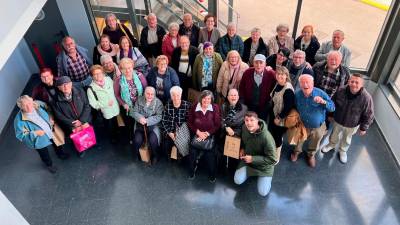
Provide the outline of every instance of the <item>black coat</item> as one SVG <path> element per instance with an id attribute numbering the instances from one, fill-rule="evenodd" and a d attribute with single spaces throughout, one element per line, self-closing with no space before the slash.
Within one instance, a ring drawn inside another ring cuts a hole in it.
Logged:
<path id="1" fill-rule="evenodd" d="M 275 72 L 276 68 L 276 65 L 277 55 L 275 54 L 271 55 L 266 59 L 266 65 L 271 67 Z M 289 70 L 288 66 L 290 65 L 290 60 L 288 59 L 282 63 L 282 66 L 287 67 Z"/>
<path id="2" fill-rule="evenodd" d="M 126 36 L 125 34 L 125 32 L 130 40 L 131 40 L 133 47 L 139 47 L 138 42 L 127 27 L 123 24 L 117 24 L 117 29 L 114 31 L 109 30 L 106 26 L 103 30 L 103 34 L 107 34 L 110 38 L 110 42 L 114 44 L 119 44 L 119 41 L 122 36 Z"/>
<path id="3" fill-rule="evenodd" d="M 181 47 L 176 47 L 178 48 L 175 48 L 172 54 L 171 61 L 171 66 L 178 74 L 179 76 L 179 65 L 181 54 Z M 188 56 L 189 54 L 189 64 L 191 68 L 192 72 L 193 71 L 193 67 L 196 56 L 200 53 L 199 52 L 197 48 L 193 46 L 190 46 Z"/>
<path id="4" fill-rule="evenodd" d="M 316 53 L 320 47 L 320 44 L 318 40 L 315 36 L 312 36 L 309 46 L 305 49 L 306 57 L 306 61 L 312 65 L 314 65 L 316 61 L 315 62 L 315 57 Z M 299 49 L 302 50 L 301 43 L 302 37 L 304 36 L 300 35 L 294 42 L 294 48 L 295 50 Z"/>
<path id="5" fill-rule="evenodd" d="M 244 49 L 243 54 L 242 61 L 248 64 L 249 64 L 252 39 L 250 37 L 244 41 Z M 269 52 L 268 47 L 265 43 L 261 37 L 259 40 L 259 45 L 257 49 L 256 54 L 262 54 L 266 56 L 264 57 L 268 57 L 269 56 Z"/>
<path id="6" fill-rule="evenodd" d="M 100 61 L 100 57 L 102 56 L 99 52 L 97 46 L 95 46 L 93 50 L 93 65 L 97 65 L 95 64 L 101 65 Z M 118 62 L 116 60 L 116 56 L 112 56 L 112 59 L 114 63 Z"/>
<path id="7" fill-rule="evenodd" d="M 82 122 L 82 123 L 91 122 L 91 108 L 86 94 L 82 88 L 74 87 L 72 89 L 72 101 L 70 102 L 67 101 L 62 93 L 58 93 L 57 97 L 52 106 L 56 119 L 60 122 L 63 128 L 68 129 L 65 131 L 70 132 L 74 127 L 72 123 L 73 121 L 78 120 Z"/>
<path id="8" fill-rule="evenodd" d="M 192 26 L 191 34 L 189 38 L 190 40 L 190 44 L 197 47 L 199 43 L 198 43 L 199 38 L 199 34 L 200 28 L 194 24 Z M 179 25 L 179 35 L 186 35 L 184 28 L 184 24 L 183 23 Z"/>
<path id="9" fill-rule="evenodd" d="M 141 33 L 140 42 L 140 50 L 145 57 L 148 58 L 153 57 L 151 56 L 156 57 L 162 54 L 162 42 L 163 38 L 166 33 L 166 31 L 159 25 L 157 25 L 157 30 L 156 32 L 158 39 L 157 43 L 151 44 L 149 45 L 147 41 L 149 28 L 148 26 L 144 27 Z"/>

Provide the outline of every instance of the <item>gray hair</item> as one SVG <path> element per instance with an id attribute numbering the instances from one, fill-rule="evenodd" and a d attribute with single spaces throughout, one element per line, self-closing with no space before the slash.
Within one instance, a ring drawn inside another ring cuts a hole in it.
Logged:
<path id="1" fill-rule="evenodd" d="M 309 78 L 313 81 L 314 81 L 314 77 L 312 75 L 308 74 L 303 74 L 299 76 L 298 80 L 300 81 L 305 78 Z"/>
<path id="2" fill-rule="evenodd" d="M 175 22 L 173 22 L 168 25 L 168 29 L 169 31 L 173 28 L 175 27 L 176 28 L 179 30 L 179 24 Z"/>
<path id="3" fill-rule="evenodd" d="M 147 18 L 152 17 L 157 18 L 156 14 L 154 13 L 149 13 L 147 16 Z"/>
<path id="4" fill-rule="evenodd" d="M 213 93 L 209 90 L 203 90 L 200 95 L 198 100 L 201 105 L 201 100 L 206 97 L 209 96 L 211 97 L 211 103 L 214 102 L 214 97 Z"/>
<path id="5" fill-rule="evenodd" d="M 297 49 L 293 54 L 293 56 L 298 55 L 300 55 L 304 57 L 305 59 L 306 53 L 305 52 L 299 49 Z"/>
<path id="6" fill-rule="evenodd" d="M 344 38 L 344 32 L 342 31 L 343 30 L 337 29 L 333 31 L 333 35 L 335 33 L 340 33 Z"/>
<path id="7" fill-rule="evenodd" d="M 327 55 L 327 59 L 333 56 L 338 57 L 340 61 L 341 61 L 343 57 L 341 52 L 334 50 L 332 50 L 328 52 Z"/>
<path id="8" fill-rule="evenodd" d="M 105 62 L 112 61 L 112 57 L 109 55 L 102 55 L 100 58 L 100 62 L 102 66 Z"/>
<path id="9" fill-rule="evenodd" d="M 232 22 L 229 22 L 227 25 L 227 29 L 231 28 L 235 28 L 236 29 L 237 28 L 236 23 Z"/>
<path id="10" fill-rule="evenodd" d="M 277 32 L 282 29 L 286 29 L 288 33 L 289 31 L 289 26 L 286 24 L 279 24 L 276 28 L 276 30 Z"/>
<path id="11" fill-rule="evenodd" d="M 23 102 L 28 101 L 33 101 L 33 100 L 30 96 L 26 95 L 23 95 L 19 97 L 16 102 L 18 108 L 21 109 L 22 109 Z"/>
<path id="12" fill-rule="evenodd" d="M 75 42 L 75 40 L 70 36 L 65 36 L 62 40 L 61 44 L 62 43 L 63 48 L 66 48 L 65 43 L 67 40 L 67 39 L 71 39 L 73 42 L 74 44 Z"/>
<path id="13" fill-rule="evenodd" d="M 182 18 L 187 17 L 194 18 L 191 16 L 193 15 L 189 13 L 185 13 Z"/>
<path id="14" fill-rule="evenodd" d="M 257 27 L 254 27 L 251 31 L 251 33 L 257 32 L 261 34 L 261 29 Z"/>
<path id="15" fill-rule="evenodd" d="M 182 95 L 183 90 L 182 89 L 182 88 L 178 86 L 175 86 L 171 87 L 170 91 L 170 95 L 172 95 L 174 93 L 181 95 Z"/>
<path id="16" fill-rule="evenodd" d="M 117 21 L 117 18 L 115 14 L 113 13 L 108 13 L 107 15 L 106 13 L 105 20 L 108 21 L 106 20 L 112 17 L 116 19 Z"/>
<path id="17" fill-rule="evenodd" d="M 154 95 L 155 93 L 155 88 L 151 86 L 147 86 L 144 91 L 144 92 L 149 91 L 153 92 Z"/>

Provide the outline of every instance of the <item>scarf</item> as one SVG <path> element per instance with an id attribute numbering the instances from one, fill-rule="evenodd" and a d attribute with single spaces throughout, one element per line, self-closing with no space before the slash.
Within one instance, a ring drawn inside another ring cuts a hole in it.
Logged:
<path id="1" fill-rule="evenodd" d="M 107 51 L 102 49 L 99 43 L 97 46 L 97 49 L 101 56 L 102 55 L 111 55 L 109 56 L 113 57 L 117 54 L 119 49 L 118 45 L 110 43 L 111 51 Z"/>
<path id="2" fill-rule="evenodd" d="M 121 97 L 124 102 L 129 105 L 130 109 L 133 105 L 133 101 L 132 103 L 130 92 L 129 89 L 129 85 L 125 76 L 121 76 L 120 82 L 121 92 Z M 138 96 L 141 96 L 143 93 L 143 87 L 139 78 L 135 71 L 133 71 L 133 75 L 132 76 L 136 87 L 138 92 Z"/>
<path id="3" fill-rule="evenodd" d="M 204 55 L 202 56 L 203 60 L 203 66 L 202 71 L 203 75 L 202 82 L 202 87 L 207 87 L 213 83 L 212 76 L 213 63 L 213 59 L 212 56 L 210 57 Z"/>
<path id="4" fill-rule="evenodd" d="M 104 79 L 100 81 L 96 81 L 94 82 L 102 88 L 104 87 L 105 83 L 105 79 Z"/>

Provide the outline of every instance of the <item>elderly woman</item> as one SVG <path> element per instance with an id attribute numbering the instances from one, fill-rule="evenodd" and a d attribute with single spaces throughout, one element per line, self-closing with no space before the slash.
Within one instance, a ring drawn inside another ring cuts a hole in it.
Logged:
<path id="1" fill-rule="evenodd" d="M 134 69 L 142 73 L 145 77 L 147 76 L 150 69 L 149 63 L 148 62 L 144 56 L 139 50 L 137 47 L 133 47 L 131 41 L 125 36 L 121 37 L 119 44 L 120 48 L 119 54 L 118 52 L 117 57 L 117 62 L 120 63 L 121 59 L 125 58 L 129 58 L 133 60 L 135 64 L 135 65 Z"/>
<path id="2" fill-rule="evenodd" d="M 291 82 L 296 91 L 300 89 L 300 85 L 298 79 L 302 74 L 308 74 L 313 76 L 314 74 L 311 65 L 307 62 L 305 60 L 306 55 L 304 51 L 300 50 L 296 50 L 293 54 L 293 58 L 291 62 L 287 65 L 289 72 Z"/>
<path id="3" fill-rule="evenodd" d="M 274 139 L 276 147 L 277 159 L 279 161 L 282 145 L 282 138 L 285 133 L 287 129 L 284 125 L 284 120 L 292 109 L 295 107 L 295 99 L 294 90 L 290 80 L 288 68 L 279 66 L 276 69 L 276 78 L 277 82 L 274 88 L 271 93 L 272 102 L 272 106 L 270 112 L 268 128 L 272 135 Z"/>
<path id="4" fill-rule="evenodd" d="M 287 67 L 290 63 L 290 58 L 289 60 L 290 53 L 289 49 L 285 48 L 282 48 L 278 50 L 278 53 L 270 55 L 266 60 L 266 64 L 274 70 L 275 70 L 277 66 L 283 66 Z"/>
<path id="5" fill-rule="evenodd" d="M 96 46 L 94 47 L 93 54 L 93 64 L 100 64 L 100 57 L 103 55 L 107 55 L 111 56 L 114 62 L 116 62 L 116 56 L 119 51 L 119 47 L 118 44 L 114 44 L 110 42 L 110 38 L 108 35 L 104 34 L 100 36 L 100 43 Z"/>
<path id="6" fill-rule="evenodd" d="M 216 84 L 218 73 L 223 62 L 222 58 L 218 53 L 214 52 L 214 45 L 210 42 L 205 42 L 203 46 L 203 53 L 197 55 L 193 66 L 192 83 L 193 88 L 199 91 L 206 90 L 210 90 L 214 92 L 216 88 Z"/>
<path id="7" fill-rule="evenodd" d="M 93 80 L 87 91 L 87 94 L 91 107 L 97 110 L 101 111 L 104 119 L 104 123 L 111 138 L 111 142 L 114 143 L 116 142 L 118 122 L 117 121 L 117 115 L 119 115 L 120 109 L 118 105 L 117 99 L 115 98 L 113 84 L 113 80 L 109 77 L 104 75 L 104 71 L 102 66 L 98 65 L 93 65 L 90 70 Z"/>
<path id="8" fill-rule="evenodd" d="M 180 37 L 179 43 L 180 43 L 178 48 L 174 49 L 171 59 L 171 67 L 178 73 L 179 83 L 183 90 L 182 97 L 186 100 L 188 96 L 188 89 L 192 87 L 192 82 L 191 78 L 195 59 L 199 52 L 197 48 L 191 45 L 190 41 L 188 36 L 184 35 Z"/>
<path id="9" fill-rule="evenodd" d="M 307 25 L 302 28 L 302 33 L 294 42 L 294 49 L 296 50 L 298 49 L 304 51 L 306 55 L 306 61 L 312 65 L 314 65 L 316 61 L 315 60 L 315 56 L 317 52 L 320 47 L 320 44 L 317 38 L 314 34 L 314 29 L 312 25 Z"/>
<path id="10" fill-rule="evenodd" d="M 213 15 L 209 14 L 204 17 L 204 22 L 206 26 L 200 29 L 199 36 L 199 47 L 206 42 L 210 42 L 214 45 L 218 44 L 217 43 L 217 42 L 221 36 L 220 32 L 217 27 L 215 27 L 216 22 L 216 18 Z"/>
<path id="11" fill-rule="evenodd" d="M 163 103 L 164 104 L 170 99 L 170 95 L 169 91 L 172 86 L 179 86 L 179 80 L 175 70 L 168 66 L 168 61 L 169 63 L 167 56 L 163 55 L 161 55 L 156 58 L 156 66 L 151 69 L 149 74 L 147 78 L 148 82 L 148 85 L 154 87 L 156 91 L 156 95 Z"/>
<path id="12" fill-rule="evenodd" d="M 244 42 L 244 49 L 242 58 L 243 62 L 247 63 L 250 66 L 252 66 L 254 57 L 257 54 L 261 54 L 265 56 L 266 57 L 268 57 L 269 53 L 268 47 L 261 36 L 261 29 L 256 27 L 252 29 L 251 33 L 251 37 L 247 38 Z"/>
<path id="13" fill-rule="evenodd" d="M 170 90 L 171 100 L 166 104 L 163 112 L 162 121 L 162 129 L 166 136 L 164 140 L 164 147 L 168 155 L 177 138 L 182 140 L 186 137 L 178 137 L 177 129 L 188 129 L 187 125 L 183 125 L 188 121 L 188 115 L 191 105 L 192 104 L 182 99 L 182 89 L 178 86 L 173 86 Z M 178 151 L 182 157 L 188 155 L 188 150 L 183 147 L 178 146 Z M 186 140 L 186 143 L 189 143 L 189 140 Z"/>
<path id="14" fill-rule="evenodd" d="M 191 146 L 189 152 L 189 179 L 192 180 L 195 178 L 195 174 L 197 167 L 198 156 L 203 153 L 209 172 L 209 182 L 214 183 L 216 179 L 216 155 L 215 136 L 221 125 L 220 109 L 218 105 L 212 103 L 214 99 L 213 93 L 208 90 L 203 90 L 200 96 L 198 103 L 193 105 L 189 113 L 188 125 L 191 133 Z"/>
<path id="15" fill-rule="evenodd" d="M 292 53 L 294 49 L 294 43 L 293 38 L 288 35 L 289 30 L 289 26 L 285 24 L 279 24 L 276 29 L 277 35 L 271 38 L 268 43 L 269 50 L 269 54 L 277 54 L 279 49 L 283 48 L 284 47 L 288 49 L 289 49 L 290 53 Z"/>
<path id="16" fill-rule="evenodd" d="M 218 41 L 217 48 L 216 46 L 216 51 L 219 52 L 223 60 L 225 60 L 229 51 L 234 50 L 238 51 L 241 56 L 242 56 L 244 47 L 242 39 L 239 35 L 236 34 L 237 29 L 236 28 L 236 24 L 231 22 L 227 26 L 227 34 L 221 37 Z"/>
<path id="17" fill-rule="evenodd" d="M 48 146 L 52 145 L 58 158 L 62 159 L 66 159 L 70 156 L 66 153 L 65 153 L 61 145 L 57 146 L 54 140 L 55 137 L 53 128 L 54 122 L 46 112 L 43 105 L 41 107 L 38 102 L 34 102 L 32 98 L 27 95 L 23 95 L 17 99 L 17 105 L 20 109 L 14 120 L 14 127 L 17 139 L 24 143 L 29 148 L 37 151 L 42 161 L 51 173 L 54 173 L 58 170 L 53 165 L 50 155 L 48 151 Z"/>
<path id="18" fill-rule="evenodd" d="M 120 76 L 121 74 L 121 73 L 117 65 L 113 60 L 111 56 L 107 55 L 104 55 L 100 57 L 100 62 L 103 67 L 104 73 L 113 80 L 114 80 Z"/>
<path id="19" fill-rule="evenodd" d="M 179 24 L 178 24 L 174 22 L 168 26 L 168 31 L 169 31 L 164 37 L 162 43 L 162 54 L 168 57 L 169 63 L 171 60 L 172 54 L 174 49 L 178 47 L 179 47 L 179 43 L 180 35 L 178 34 L 179 30 Z"/>
<path id="20" fill-rule="evenodd" d="M 233 89 L 231 88 L 239 89 L 240 82 L 243 74 L 249 67 L 246 63 L 242 62 L 241 58 L 239 54 L 236 50 L 231 50 L 227 55 L 226 61 L 222 65 L 219 71 L 217 82 L 216 91 L 221 98 L 224 99 L 228 96 L 228 90 Z"/>
<path id="21" fill-rule="evenodd" d="M 150 148 L 152 152 L 152 164 L 155 164 L 158 160 L 159 156 L 158 149 L 160 142 L 160 134 L 159 123 L 161 122 L 163 110 L 163 105 L 161 101 L 155 96 L 155 88 L 148 86 L 145 90 L 144 96 L 140 96 L 136 102 L 133 111 L 133 117 L 136 122 L 134 138 L 134 154 L 138 154 L 139 149 L 144 142 L 145 138 L 144 129 L 146 129 L 147 135 L 147 140 Z"/>
<path id="22" fill-rule="evenodd" d="M 133 126 L 134 122 L 132 118 L 133 114 L 132 110 L 136 101 L 137 101 L 138 97 L 143 95 L 144 89 L 147 86 L 147 82 L 144 76 L 139 72 L 134 70 L 134 61 L 129 58 L 123 58 L 119 65 L 122 75 L 114 81 L 114 89 L 115 95 L 123 113 L 121 113 L 129 131 L 129 138 L 131 145 L 133 142 Z"/>
<path id="23" fill-rule="evenodd" d="M 116 44 L 118 44 L 121 37 L 124 36 L 130 37 L 129 38 L 132 43 L 134 47 L 139 47 L 138 42 L 127 27 L 123 24 L 118 22 L 116 17 L 114 13 L 110 13 L 106 15 L 105 19 L 106 23 L 106 27 L 104 28 L 102 33 L 108 35 L 110 38 L 111 43 Z"/>
<path id="24" fill-rule="evenodd" d="M 241 129 L 244 122 L 244 116 L 248 109 L 247 106 L 239 102 L 239 93 L 237 89 L 233 88 L 228 91 L 227 99 L 228 101 L 223 104 L 222 107 L 222 126 L 225 130 L 224 134 L 227 135 L 232 136 L 236 136 L 240 137 L 241 133 Z"/>

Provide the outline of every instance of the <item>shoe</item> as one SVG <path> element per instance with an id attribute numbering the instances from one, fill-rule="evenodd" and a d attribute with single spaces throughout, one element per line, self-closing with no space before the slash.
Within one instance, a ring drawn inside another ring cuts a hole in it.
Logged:
<path id="1" fill-rule="evenodd" d="M 324 145 L 326 146 L 322 147 L 321 151 L 322 153 L 326 153 L 332 150 L 334 150 L 334 147 L 333 147 L 328 144 L 329 145 Z"/>
<path id="2" fill-rule="evenodd" d="M 209 182 L 211 183 L 215 183 L 216 181 L 216 177 L 212 175 L 213 176 L 209 176 Z"/>
<path id="3" fill-rule="evenodd" d="M 57 172 L 57 168 L 54 166 L 47 166 L 48 171 L 53 174 Z"/>
<path id="4" fill-rule="evenodd" d="M 339 153 L 339 157 L 340 161 L 344 164 L 347 163 L 347 153 L 345 152 L 340 151 Z"/>
<path id="5" fill-rule="evenodd" d="M 314 168 L 316 165 L 316 161 L 315 156 L 309 156 L 307 162 L 310 167 Z"/>
<path id="6" fill-rule="evenodd" d="M 192 171 L 189 176 L 188 179 L 190 180 L 194 180 L 195 178 L 195 171 Z"/>
<path id="7" fill-rule="evenodd" d="M 86 154 L 84 150 L 83 152 L 79 152 L 78 155 L 79 158 L 83 158 L 85 155 Z"/>
<path id="8" fill-rule="evenodd" d="M 300 153 L 298 152 L 293 152 L 291 155 L 290 160 L 293 162 L 297 161 L 298 157 Z"/>

